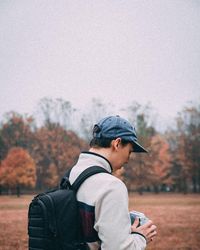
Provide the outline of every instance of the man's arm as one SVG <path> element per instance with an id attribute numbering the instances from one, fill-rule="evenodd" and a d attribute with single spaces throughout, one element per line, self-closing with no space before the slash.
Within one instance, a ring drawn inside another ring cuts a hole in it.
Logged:
<path id="1" fill-rule="evenodd" d="M 128 208 L 128 195 L 127 190 L 123 182 L 117 179 L 113 178 L 113 181 L 103 183 L 103 190 L 100 197 L 95 205 L 95 223 L 94 227 L 97 232 L 99 237 L 101 241 L 101 249 L 104 250 L 144 250 L 146 246 L 146 241 L 145 237 L 139 234 L 144 233 L 144 230 L 139 230 L 138 233 L 132 234 L 131 233 L 132 230 Z"/>

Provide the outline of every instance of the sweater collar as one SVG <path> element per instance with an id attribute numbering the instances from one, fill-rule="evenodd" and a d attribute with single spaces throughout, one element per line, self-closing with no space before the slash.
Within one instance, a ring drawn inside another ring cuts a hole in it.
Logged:
<path id="1" fill-rule="evenodd" d="M 87 151 L 83 151 L 80 155 L 80 158 L 85 158 L 85 157 L 93 159 L 98 162 L 101 163 L 99 164 L 105 166 L 106 169 L 110 172 L 114 171 L 113 170 L 112 166 L 108 159 L 107 159 L 103 156 L 99 154 L 92 152 Z"/>

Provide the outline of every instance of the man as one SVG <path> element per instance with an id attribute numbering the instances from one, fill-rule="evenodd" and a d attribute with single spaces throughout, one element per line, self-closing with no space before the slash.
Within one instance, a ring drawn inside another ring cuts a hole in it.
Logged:
<path id="1" fill-rule="evenodd" d="M 89 249 L 96 250 L 140 250 L 145 249 L 147 243 L 151 241 L 156 234 L 156 227 L 151 220 L 144 225 L 138 227 L 139 221 L 138 219 L 131 225 L 130 217 L 128 207 L 128 195 L 127 188 L 121 180 L 110 174 L 104 173 L 99 173 L 88 178 L 81 186 L 78 191 L 77 196 L 79 203 L 83 229 L 85 240 L 88 244 Z M 73 183 L 79 174 L 88 167 L 95 166 L 99 166 L 104 168 L 110 173 L 119 169 L 129 161 L 130 154 L 133 152 L 148 152 L 138 143 L 135 130 L 128 121 L 118 116 L 111 116 L 103 119 L 93 127 L 93 138 L 90 143 L 90 147 L 89 152 L 84 152 L 80 154 L 77 164 L 73 168 L 70 175 L 70 182 Z"/>

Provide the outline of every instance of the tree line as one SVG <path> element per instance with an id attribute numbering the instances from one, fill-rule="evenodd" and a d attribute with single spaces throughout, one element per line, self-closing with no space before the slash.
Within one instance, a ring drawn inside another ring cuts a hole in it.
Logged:
<path id="1" fill-rule="evenodd" d="M 70 102 L 60 99 L 43 98 L 39 104 L 40 125 L 36 125 L 36 118 L 32 116 L 22 115 L 15 112 L 10 112 L 6 114 L 0 126 L 0 193 L 5 192 L 11 193 L 16 190 L 19 196 L 22 190 L 44 190 L 58 185 L 60 179 L 69 168 L 76 162 L 80 152 L 88 149 L 92 130 L 92 125 L 106 115 L 111 113 L 108 107 L 112 107 L 105 104 L 102 101 L 94 99 L 91 106 L 91 110 L 79 117 L 79 120 L 75 119 L 76 110 L 71 106 Z M 189 105 L 177 114 L 176 121 L 176 126 L 161 133 L 154 126 L 152 120 L 152 110 L 150 106 L 144 106 L 134 102 L 131 105 L 125 108 L 128 120 L 135 125 L 139 140 L 148 150 L 149 154 L 133 154 L 128 165 L 123 170 L 114 174 L 124 180 L 130 192 L 135 191 L 142 193 L 145 191 L 162 192 L 160 191 L 182 192 L 186 193 L 189 192 L 200 193 L 200 105 Z"/>

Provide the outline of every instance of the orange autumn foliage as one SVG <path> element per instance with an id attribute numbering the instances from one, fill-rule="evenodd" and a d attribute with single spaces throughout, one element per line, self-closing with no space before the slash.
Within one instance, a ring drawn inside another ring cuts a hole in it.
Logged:
<path id="1" fill-rule="evenodd" d="M 37 165 L 37 175 L 38 177 L 37 182 L 37 186 L 41 189 L 45 189 L 51 187 L 57 186 L 60 178 L 64 175 L 67 170 L 73 166 L 77 159 L 81 150 L 87 147 L 86 143 L 78 137 L 75 133 L 71 131 L 67 131 L 62 127 L 55 124 L 51 124 L 51 127 L 43 127 L 37 130 L 36 135 L 36 141 L 33 148 L 33 153 L 35 161 Z"/>
<path id="2" fill-rule="evenodd" d="M 19 147 L 14 147 L 12 148 L 11 148 L 6 157 L 2 162 L 1 164 L 0 171 L 0 177 L 1 175 L 0 182 L 3 186 L 4 185 L 8 186 L 12 188 L 15 188 L 23 186 L 30 187 L 34 187 L 36 182 L 36 168 L 34 160 L 32 158 L 27 151 Z"/>
<path id="3" fill-rule="evenodd" d="M 157 134 L 158 135 L 153 136 L 151 140 L 151 146 L 150 157 L 148 163 L 148 167 L 151 169 L 152 173 L 152 182 L 154 185 L 157 184 L 171 184 L 170 172 L 171 166 L 171 158 L 169 148 L 170 150 L 169 145 L 166 140 L 162 136 Z"/>

